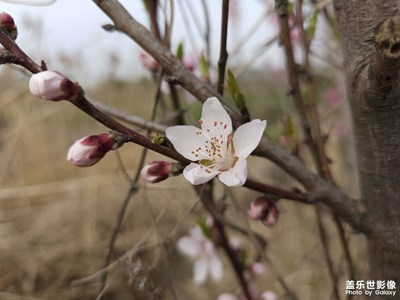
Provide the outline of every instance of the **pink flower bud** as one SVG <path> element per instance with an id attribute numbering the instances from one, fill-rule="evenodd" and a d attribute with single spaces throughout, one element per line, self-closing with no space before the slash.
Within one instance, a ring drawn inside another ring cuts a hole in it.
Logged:
<path id="1" fill-rule="evenodd" d="M 147 181 L 148 181 L 152 183 L 156 183 L 164 180 L 168 178 L 171 174 L 171 170 L 173 163 L 169 162 L 161 161 L 154 161 L 144 166 L 141 171 L 141 176 Z"/>
<path id="2" fill-rule="evenodd" d="M 107 152 L 113 149 L 115 142 L 114 137 L 107 133 L 102 133 L 104 134 L 87 136 L 81 139 L 76 141 L 70 148 L 67 156 L 67 160 L 72 162 L 75 165 L 81 167 L 87 167 L 91 166 L 95 164 L 103 158 Z"/>
<path id="3" fill-rule="evenodd" d="M 263 224 L 267 226 L 271 226 L 275 224 L 278 220 L 279 216 L 279 212 L 276 206 L 272 201 L 265 197 L 258 197 L 251 202 L 250 207 L 248 211 L 248 215 L 254 220 L 261 220 Z"/>
<path id="4" fill-rule="evenodd" d="M 80 89 L 78 84 L 73 82 L 69 79 L 60 73 L 56 71 L 45 71 L 32 75 L 29 83 L 29 87 L 32 94 L 37 97 L 44 100 L 58 101 L 61 100 L 71 100 L 75 99 L 78 95 Z"/>
<path id="5" fill-rule="evenodd" d="M 7 32 L 9 32 L 13 31 L 16 27 L 13 19 L 12 16 L 5 12 L 1 12 L 3 13 L 0 13 L 0 28 L 4 28 Z"/>
<path id="6" fill-rule="evenodd" d="M 272 204 L 269 209 L 265 217 L 261 219 L 262 223 L 267 226 L 272 226 L 277 223 L 277 222 L 279 218 L 279 211 L 275 204 Z"/>

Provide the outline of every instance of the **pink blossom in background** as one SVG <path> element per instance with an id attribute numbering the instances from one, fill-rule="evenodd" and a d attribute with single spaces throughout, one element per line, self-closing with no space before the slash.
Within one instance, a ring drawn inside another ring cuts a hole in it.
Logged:
<path id="1" fill-rule="evenodd" d="M 158 62 L 149 54 L 146 52 L 142 51 L 139 55 L 139 59 L 143 67 L 152 72 L 156 72 L 160 70 L 160 66 Z"/>
<path id="2" fill-rule="evenodd" d="M 326 100 L 326 102 L 331 110 L 335 110 L 341 105 L 343 101 L 342 100 L 343 98 L 338 88 L 336 87 L 330 87 L 332 88 L 327 88 L 323 93 L 322 97 Z"/>
<path id="3" fill-rule="evenodd" d="M 278 296 L 272 291 L 266 291 L 262 293 L 260 297 L 260 300 L 278 300 Z"/>
<path id="4" fill-rule="evenodd" d="M 267 272 L 267 267 L 264 263 L 260 262 L 254 262 L 250 267 L 251 274 L 255 276 L 255 277 L 259 277 L 263 275 Z"/>
<path id="5" fill-rule="evenodd" d="M 209 276 L 210 278 L 217 281 L 221 279 L 223 274 L 223 267 L 222 262 L 217 253 L 214 243 L 206 237 L 199 226 L 197 226 L 190 230 L 190 235 L 182 237 L 178 240 L 176 245 L 178 252 L 190 258 L 194 262 L 193 275 L 194 282 L 199 285 L 203 284 Z"/>

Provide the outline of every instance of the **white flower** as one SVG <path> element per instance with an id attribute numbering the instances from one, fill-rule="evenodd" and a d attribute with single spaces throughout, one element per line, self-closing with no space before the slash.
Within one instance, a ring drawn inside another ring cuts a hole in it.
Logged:
<path id="1" fill-rule="evenodd" d="M 218 175 L 219 179 L 228 186 L 240 186 L 244 184 L 247 178 L 247 163 L 246 159 L 257 146 L 259 143 L 266 126 L 266 121 L 254 120 L 239 127 L 232 136 L 232 124 L 231 119 L 217 98 L 213 97 L 208 99 L 203 105 L 202 112 L 202 116 L 200 120 L 201 129 L 194 126 L 175 126 L 167 128 L 166 135 L 178 152 L 191 161 L 198 161 L 198 163 L 191 163 L 185 168 L 183 173 L 186 179 L 191 183 L 195 185 L 201 184 L 206 182 Z"/>
<path id="2" fill-rule="evenodd" d="M 222 263 L 217 253 L 214 245 L 203 233 L 200 227 L 197 226 L 191 230 L 190 236 L 184 236 L 177 241 L 177 250 L 182 254 L 188 257 L 194 261 L 193 278 L 196 284 L 203 284 L 206 280 L 209 274 L 214 280 L 218 280 L 222 279 L 223 269 Z"/>

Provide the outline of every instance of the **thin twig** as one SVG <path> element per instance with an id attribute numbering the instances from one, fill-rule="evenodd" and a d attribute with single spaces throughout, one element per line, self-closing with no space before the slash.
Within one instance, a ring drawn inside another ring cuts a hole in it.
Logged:
<path id="1" fill-rule="evenodd" d="M 337 279 L 336 274 L 334 267 L 334 263 L 331 255 L 329 249 L 328 237 L 327 236 L 326 229 L 322 221 L 322 211 L 321 213 L 322 208 L 319 206 L 315 206 L 315 210 L 317 221 L 319 236 L 320 242 L 321 242 L 325 261 L 328 268 L 329 275 L 333 286 L 332 287 L 333 294 L 335 298 L 335 299 L 339 300 L 340 299 Z"/>
<path id="2" fill-rule="evenodd" d="M 207 4 L 205 0 L 201 0 L 205 22 L 204 40 L 206 47 L 206 55 L 208 64 L 210 64 L 211 56 L 211 41 L 210 37 L 211 33 L 211 26 L 209 10 Z"/>
<path id="3" fill-rule="evenodd" d="M 97 108 L 110 115 L 120 120 L 132 125 L 145 129 L 153 131 L 160 133 L 164 133 L 167 127 L 167 126 L 161 124 L 153 121 L 148 121 L 138 116 L 129 114 L 119 110 L 111 106 L 92 100 L 90 100 Z"/>
<path id="4" fill-rule="evenodd" d="M 265 245 L 261 242 L 259 238 L 257 238 L 257 234 L 252 230 L 248 221 L 247 215 L 240 209 L 238 204 L 236 198 L 232 192 L 230 192 L 230 196 L 235 207 L 242 217 L 244 221 L 246 230 L 247 231 L 247 235 L 252 243 L 255 247 L 257 252 L 263 260 L 270 268 L 276 277 L 279 283 L 290 299 L 295 300 L 299 300 L 297 295 L 288 285 L 284 279 L 267 254 Z"/>
<path id="5" fill-rule="evenodd" d="M 231 264 L 234 271 L 236 277 L 247 300 L 252 300 L 251 294 L 249 290 L 249 287 L 244 276 L 244 269 L 242 264 L 238 260 L 229 243 L 228 238 L 225 231 L 224 224 L 217 219 L 214 219 L 214 224 L 219 234 L 219 238 L 221 245 L 225 252 Z M 207 189 L 205 191 L 204 195 L 200 199 L 206 208 L 210 213 L 217 210 L 214 203 L 213 194 L 213 183 L 212 181 L 206 184 Z"/>
<path id="6" fill-rule="evenodd" d="M 228 57 L 227 46 L 228 24 L 229 14 L 229 0 L 223 0 L 222 5 L 221 31 L 220 44 L 220 53 L 218 63 L 218 75 L 217 90 L 219 94 L 223 95 L 224 90 L 225 74 L 227 61 Z"/>
<path id="7" fill-rule="evenodd" d="M 122 226 L 122 224 L 126 211 L 131 200 L 133 196 L 138 190 L 137 184 L 140 178 L 141 169 L 143 168 L 146 158 L 148 152 L 147 148 L 143 148 L 140 160 L 137 169 L 136 173 L 134 177 L 130 183 L 130 188 L 120 208 L 117 216 L 117 220 L 115 225 L 109 242 L 108 251 L 104 264 L 104 268 L 110 264 L 113 254 L 117 238 Z M 158 105 L 161 93 L 161 84 L 163 79 L 163 75 L 160 75 L 155 98 L 151 114 L 151 120 L 154 121 L 156 114 L 156 109 Z M 108 273 L 106 271 L 101 278 L 100 292 L 105 288 Z M 149 135 L 151 131 L 149 129 L 148 133 Z"/>

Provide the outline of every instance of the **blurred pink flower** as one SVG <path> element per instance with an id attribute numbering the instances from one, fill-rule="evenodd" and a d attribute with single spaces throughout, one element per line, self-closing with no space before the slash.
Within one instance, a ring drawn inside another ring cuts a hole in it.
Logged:
<path id="1" fill-rule="evenodd" d="M 328 105 L 331 110 L 334 110 L 338 108 L 342 102 L 342 97 L 337 87 L 333 87 L 326 89 L 323 93 L 323 97 L 327 102 Z"/>
<path id="2" fill-rule="evenodd" d="M 221 280 L 223 273 L 223 268 L 222 263 L 217 253 L 213 242 L 206 237 L 199 226 L 194 227 L 196 228 L 191 229 L 190 236 L 181 237 L 177 242 L 177 250 L 182 254 L 194 261 L 193 278 L 195 283 L 200 285 L 204 283 L 209 275 L 210 275 L 213 280 Z"/>
<path id="3" fill-rule="evenodd" d="M 79 92 L 79 85 L 73 82 L 68 78 L 60 73 L 56 71 L 44 71 L 32 75 L 32 76 L 29 82 L 29 88 L 32 95 L 44 100 L 58 101 L 61 100 L 73 100 L 78 96 Z"/>
<path id="4" fill-rule="evenodd" d="M 257 277 L 261 276 L 265 274 L 267 270 L 267 268 L 265 264 L 260 262 L 255 262 L 250 266 L 250 270 L 253 275 Z"/>
<path id="5" fill-rule="evenodd" d="M 143 66 L 144 67 L 148 70 L 152 72 L 156 72 L 159 71 L 160 67 L 159 63 L 149 54 L 146 52 L 142 51 L 139 55 L 139 59 Z"/>
<path id="6" fill-rule="evenodd" d="M 260 300 L 278 300 L 278 296 L 272 291 L 266 291 L 262 293 L 260 297 Z"/>
<path id="7" fill-rule="evenodd" d="M 91 166 L 95 164 L 103 158 L 107 152 L 113 149 L 115 142 L 114 137 L 108 133 L 104 133 L 99 135 L 93 135 L 84 137 L 76 141 L 70 148 L 67 155 L 67 160 L 71 162 L 75 165 L 81 167 L 87 167 Z"/>

